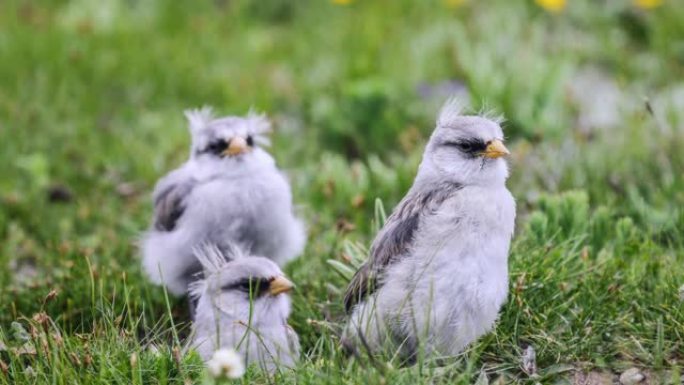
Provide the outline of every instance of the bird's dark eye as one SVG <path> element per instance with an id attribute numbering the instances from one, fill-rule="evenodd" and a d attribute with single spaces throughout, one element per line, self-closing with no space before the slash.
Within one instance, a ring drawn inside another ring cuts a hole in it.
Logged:
<path id="1" fill-rule="evenodd" d="M 255 297 L 261 296 L 267 292 L 270 284 L 269 280 L 260 278 L 247 278 L 231 284 L 222 287 L 222 290 L 237 290 L 246 294 L 251 295 Z"/>
<path id="2" fill-rule="evenodd" d="M 248 146 L 253 147 L 254 145 L 254 140 L 252 136 L 250 135 L 248 135 L 246 139 L 246 142 Z"/>
<path id="3" fill-rule="evenodd" d="M 472 151 L 473 146 L 472 143 L 468 142 L 460 142 L 458 146 L 461 150 L 465 152 L 469 152 Z"/>
<path id="4" fill-rule="evenodd" d="M 465 139 L 452 142 L 446 142 L 445 145 L 455 147 L 460 151 L 468 155 L 475 156 L 482 152 L 486 150 L 486 145 L 483 140 L 475 139 Z"/>
<path id="5" fill-rule="evenodd" d="M 225 150 L 228 146 L 228 143 L 224 140 L 222 139 L 211 142 L 208 146 L 206 152 L 209 152 L 213 154 L 220 154 L 225 151 Z"/>

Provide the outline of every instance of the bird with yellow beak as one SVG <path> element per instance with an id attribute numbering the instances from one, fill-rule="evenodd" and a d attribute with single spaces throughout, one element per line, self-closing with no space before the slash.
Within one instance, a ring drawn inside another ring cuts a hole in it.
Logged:
<path id="1" fill-rule="evenodd" d="M 406 363 L 412 363 L 422 355 L 427 358 L 454 356 L 491 328 L 507 295 L 508 283 L 507 261 L 510 242 L 514 230 L 515 203 L 505 184 L 509 172 L 504 157 L 510 153 L 505 145 L 500 122 L 486 117 L 462 115 L 456 102 L 448 102 L 442 110 L 435 129 L 427 145 L 413 185 L 391 214 L 371 245 L 369 258 L 354 275 L 345 294 L 345 306 L 350 315 L 342 340 L 343 345 L 352 352 L 386 353 L 390 357 L 399 357 Z"/>
<path id="2" fill-rule="evenodd" d="M 289 293 L 295 286 L 272 261 L 263 257 L 246 255 L 240 247 L 234 244 L 220 248 L 210 244 L 205 244 L 195 249 L 195 254 L 203 268 L 204 278 L 191 285 L 191 294 L 198 302 L 190 346 L 197 351 L 205 361 L 209 360 L 215 351 L 222 348 L 233 348 L 241 355 L 247 364 L 254 363 L 270 373 L 280 368 L 292 368 L 297 362 L 299 355 L 299 343 L 297 334 L 288 326 L 287 322 L 291 309 Z"/>
<path id="3" fill-rule="evenodd" d="M 224 244 L 239 243 L 248 246 L 248 253 L 263 256 L 281 266 L 302 252 L 306 238 L 303 222 L 294 213 L 290 184 L 265 148 L 269 143 L 270 122 L 263 116 L 251 113 L 244 117 L 238 116 L 214 117 L 210 109 L 186 111 L 192 140 L 189 159 L 179 168 L 170 172 L 158 182 L 153 193 L 154 211 L 151 228 L 144 234 L 141 244 L 144 270 L 153 282 L 164 285 L 172 294 L 185 295 L 189 285 L 201 272 L 201 267 L 193 252 L 193 247 L 206 242 L 212 243 L 221 248 Z"/>

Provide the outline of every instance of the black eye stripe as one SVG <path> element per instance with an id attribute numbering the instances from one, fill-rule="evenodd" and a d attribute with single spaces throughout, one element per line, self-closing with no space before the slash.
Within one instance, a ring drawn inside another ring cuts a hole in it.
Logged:
<path id="1" fill-rule="evenodd" d="M 203 154 L 208 153 L 216 155 L 222 155 L 225 150 L 227 149 L 230 142 L 222 139 L 216 139 L 218 140 L 213 140 L 202 150 L 196 152 L 196 154 Z M 254 147 L 255 143 L 254 139 L 252 135 L 248 135 L 245 139 L 246 142 L 249 147 Z"/>
<path id="2" fill-rule="evenodd" d="M 224 285 L 221 289 L 225 291 L 232 291 L 236 290 L 247 294 L 251 293 L 256 296 L 259 296 L 267 292 L 267 291 L 271 282 L 267 279 L 261 278 L 246 278 L 230 284 Z"/>
<path id="3" fill-rule="evenodd" d="M 203 151 L 200 152 L 204 153 L 221 154 L 228 147 L 228 143 L 224 140 L 222 139 L 218 139 L 220 140 L 215 140 L 211 141 Z"/>
<path id="4" fill-rule="evenodd" d="M 473 155 L 485 151 L 487 145 L 484 141 L 477 139 L 463 139 L 461 140 L 445 142 L 444 145 L 449 146 L 455 147 L 461 151 L 467 154 Z"/>

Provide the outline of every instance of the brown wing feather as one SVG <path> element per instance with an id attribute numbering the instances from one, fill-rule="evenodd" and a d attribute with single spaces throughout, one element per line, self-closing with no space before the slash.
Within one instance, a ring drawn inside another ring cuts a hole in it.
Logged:
<path id="1" fill-rule="evenodd" d="M 415 233 L 419 227 L 421 216 L 433 212 L 454 192 L 463 187 L 456 184 L 449 183 L 438 186 L 434 189 L 419 193 L 409 193 L 397 206 L 375 239 L 371 247 L 369 260 L 355 273 L 347 289 L 344 300 L 345 310 L 350 311 L 354 305 L 360 302 L 378 288 L 378 278 L 385 268 L 393 263 L 410 249 Z"/>
<path id="2" fill-rule="evenodd" d="M 176 184 L 169 186 L 158 194 L 155 198 L 154 202 L 155 206 L 154 213 L 153 226 L 156 230 L 163 231 L 173 231 L 178 220 L 183 214 L 185 207 L 185 199 L 194 186 L 195 182 L 186 182 L 184 183 Z"/>
<path id="3" fill-rule="evenodd" d="M 419 217 L 418 213 L 412 213 L 406 218 L 400 218 L 394 215 L 389 218 L 387 223 L 372 245 L 369 260 L 361 266 L 352 279 L 349 285 L 344 299 L 345 305 L 345 309 L 348 311 L 357 303 L 367 296 L 374 292 L 376 288 L 378 275 L 386 266 L 391 264 L 393 258 L 404 254 L 410 246 L 415 231 L 418 227 Z"/>

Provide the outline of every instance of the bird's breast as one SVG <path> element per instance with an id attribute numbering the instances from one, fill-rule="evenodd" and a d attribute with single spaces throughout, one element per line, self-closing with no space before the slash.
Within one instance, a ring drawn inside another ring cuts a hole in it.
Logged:
<path id="1" fill-rule="evenodd" d="M 509 248 L 514 225 L 515 207 L 513 200 L 508 191 L 482 191 L 463 189 L 462 193 L 445 202 L 435 215 L 427 215 L 422 218 L 419 233 L 415 239 L 415 245 L 410 260 L 418 266 L 413 270 L 422 271 L 428 279 L 423 281 L 427 286 L 432 279 L 447 292 L 465 290 L 473 293 L 478 292 L 487 297 L 496 298 L 505 297 L 507 286 Z"/>

